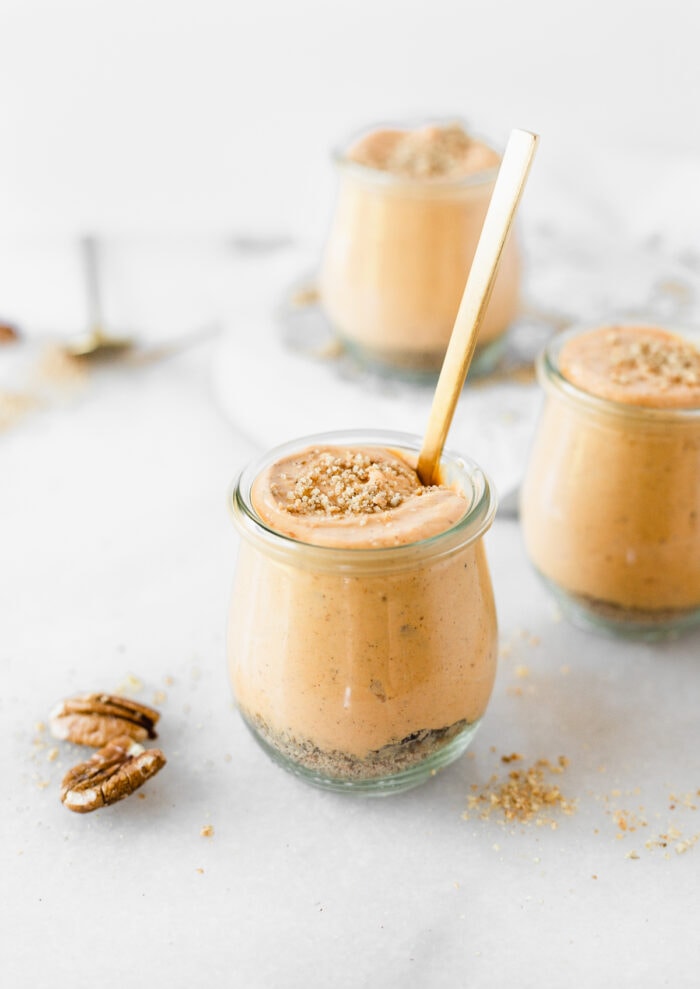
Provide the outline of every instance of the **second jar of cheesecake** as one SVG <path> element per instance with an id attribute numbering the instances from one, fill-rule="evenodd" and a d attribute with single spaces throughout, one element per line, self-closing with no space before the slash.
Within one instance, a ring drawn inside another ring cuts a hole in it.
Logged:
<path id="1" fill-rule="evenodd" d="M 576 622 L 628 637 L 660 638 L 700 623 L 700 352 L 688 339 L 653 326 L 617 324 L 575 330 L 554 339 L 539 359 L 538 376 L 546 397 L 522 491 L 521 512 L 524 537 L 530 559 L 557 599 L 566 615 Z"/>
<path id="2" fill-rule="evenodd" d="M 499 154 L 486 144 L 469 136 L 460 124 L 374 129 L 336 156 L 339 183 L 336 206 L 321 267 L 320 292 L 322 305 L 340 339 L 364 362 L 408 376 L 433 376 L 440 370 L 493 189 L 500 160 Z M 519 309 L 520 258 L 513 235 L 506 246 L 493 292 L 481 329 L 471 374 L 484 373 L 493 367 L 503 349 L 506 331 Z"/>

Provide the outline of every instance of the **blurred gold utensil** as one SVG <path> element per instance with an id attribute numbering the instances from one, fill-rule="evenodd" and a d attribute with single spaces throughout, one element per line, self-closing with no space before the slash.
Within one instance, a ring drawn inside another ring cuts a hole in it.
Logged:
<path id="1" fill-rule="evenodd" d="M 96 238 L 92 236 L 86 236 L 82 239 L 81 247 L 85 277 L 88 306 L 89 328 L 86 334 L 66 347 L 67 352 L 73 357 L 88 359 L 107 358 L 121 355 L 132 346 L 133 340 L 112 336 L 105 331 L 102 311 L 99 275 L 99 250 Z"/>

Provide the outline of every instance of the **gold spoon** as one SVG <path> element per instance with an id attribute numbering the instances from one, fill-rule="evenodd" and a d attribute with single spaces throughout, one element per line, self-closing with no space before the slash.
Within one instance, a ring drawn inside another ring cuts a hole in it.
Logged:
<path id="1" fill-rule="evenodd" d="M 479 329 L 489 301 L 501 258 L 523 192 L 539 137 L 531 132 L 516 129 L 512 131 L 504 154 L 448 346 L 438 381 L 416 471 L 424 485 L 439 483 L 439 466 L 443 448 L 474 352 Z"/>
<path id="2" fill-rule="evenodd" d="M 108 358 L 120 355 L 132 346 L 132 340 L 109 335 L 104 329 L 100 296 L 98 246 L 96 238 L 92 236 L 86 236 L 82 239 L 81 246 L 86 284 L 89 321 L 89 331 L 73 343 L 67 345 L 66 350 L 73 357 L 84 359 Z"/>

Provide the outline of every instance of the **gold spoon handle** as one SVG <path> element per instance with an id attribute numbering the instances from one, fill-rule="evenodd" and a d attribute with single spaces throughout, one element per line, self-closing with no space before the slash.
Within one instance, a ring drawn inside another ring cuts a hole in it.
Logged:
<path id="1" fill-rule="evenodd" d="M 539 138 L 533 133 L 522 130 L 512 130 L 498 174 L 439 377 L 416 471 L 424 485 L 438 483 L 438 468 L 444 445 L 475 348 L 479 329 L 490 299 L 498 268 L 526 182 Z"/>

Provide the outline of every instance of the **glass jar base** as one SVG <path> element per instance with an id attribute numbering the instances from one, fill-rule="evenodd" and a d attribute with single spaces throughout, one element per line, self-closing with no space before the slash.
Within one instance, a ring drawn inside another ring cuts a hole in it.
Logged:
<path id="1" fill-rule="evenodd" d="M 590 596 L 565 591 L 538 571 L 538 576 L 559 606 L 565 618 L 578 627 L 619 638 L 650 642 L 677 638 L 683 633 L 700 625 L 700 608 L 678 610 L 672 609 L 660 609 L 650 610 L 627 607 Z"/>
<path id="2" fill-rule="evenodd" d="M 337 336 L 346 350 L 356 362 L 379 374 L 416 382 L 435 382 L 440 372 L 444 357 L 444 349 L 438 352 L 392 351 L 368 348 L 349 339 L 341 334 Z M 476 348 L 469 370 L 469 378 L 483 377 L 493 372 L 504 354 L 507 341 L 507 331 L 496 338 Z"/>
<path id="3" fill-rule="evenodd" d="M 335 792 L 380 797 L 409 790 L 425 782 L 460 757 L 468 748 L 479 726 L 480 720 L 465 725 L 458 732 L 419 761 L 396 772 L 367 777 L 334 775 L 330 772 L 308 765 L 304 765 L 284 754 L 264 736 L 244 715 L 244 722 L 263 751 L 280 767 L 310 784 L 319 788 Z"/>

